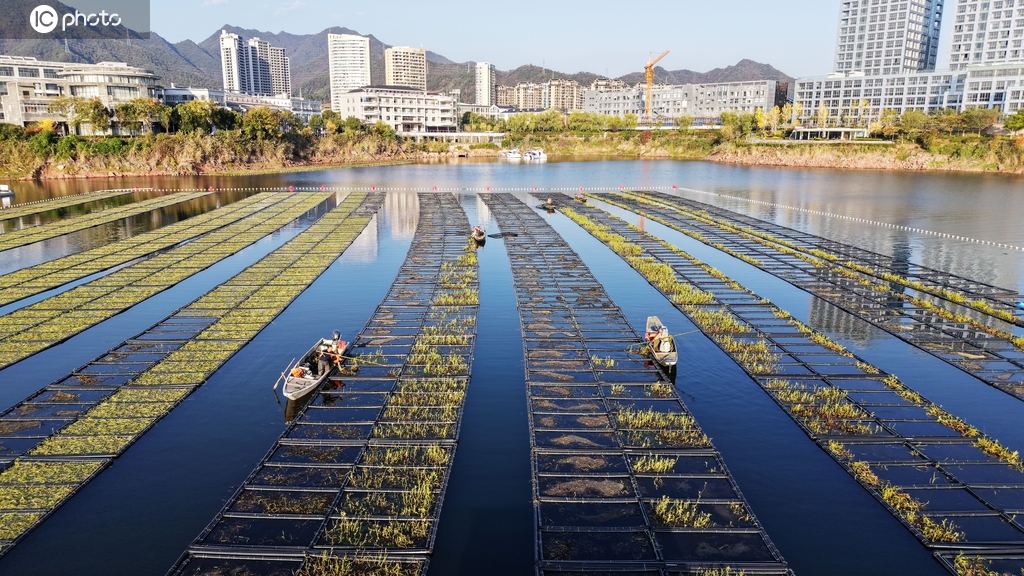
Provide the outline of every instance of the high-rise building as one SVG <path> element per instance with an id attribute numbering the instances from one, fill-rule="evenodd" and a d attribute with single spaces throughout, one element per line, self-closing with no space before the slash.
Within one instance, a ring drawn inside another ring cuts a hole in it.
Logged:
<path id="1" fill-rule="evenodd" d="M 290 97 L 291 93 L 290 60 L 285 54 L 285 49 L 271 46 L 268 42 L 255 38 L 246 41 L 238 35 L 222 30 L 220 42 L 224 91 L 263 96 L 275 96 L 285 94 Z"/>
<path id="2" fill-rule="evenodd" d="M 497 99 L 497 87 L 495 70 L 495 66 L 486 62 L 480 62 L 476 64 L 475 101 L 476 105 L 484 105 L 489 106 L 496 103 Z"/>
<path id="3" fill-rule="evenodd" d="M 955 9 L 955 18 L 950 55 L 950 69 L 955 70 L 965 70 L 969 64 L 997 64 L 1024 60 L 1024 9 L 1024 2 L 1009 0 L 994 1 L 960 0 Z"/>
<path id="4" fill-rule="evenodd" d="M 393 47 L 385 49 L 385 84 L 389 86 L 402 86 L 416 88 L 420 90 L 426 90 L 427 82 L 426 77 L 427 69 L 425 48 Z"/>
<path id="5" fill-rule="evenodd" d="M 328 41 L 330 85 L 331 93 L 331 109 L 337 111 L 342 108 L 342 95 L 348 92 L 362 87 L 371 85 L 370 50 L 370 43 L 369 38 L 356 35 L 344 34 L 328 34 Z"/>
<path id="6" fill-rule="evenodd" d="M 895 74 L 934 70 L 936 65 L 941 21 L 944 0 L 841 0 L 841 5 L 834 70 L 838 72 L 863 72 L 867 74 Z"/>

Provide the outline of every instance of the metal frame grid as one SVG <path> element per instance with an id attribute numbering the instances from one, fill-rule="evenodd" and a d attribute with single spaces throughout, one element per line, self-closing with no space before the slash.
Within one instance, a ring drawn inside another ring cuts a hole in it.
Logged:
<path id="1" fill-rule="evenodd" d="M 673 304 L 752 377 L 818 445 L 824 449 L 930 548 L 964 550 L 1024 550 L 1024 524 L 1015 518 L 1024 508 L 1024 467 L 1007 451 L 1000 453 L 1015 461 L 1000 460 L 995 449 L 982 450 L 981 443 L 991 440 L 867 362 L 792 319 L 787 313 L 721 274 L 712 274 L 699 261 L 605 212 L 589 206 L 573 206 L 573 211 L 585 214 L 588 219 L 643 248 L 643 254 L 670 266 L 681 281 L 715 297 L 708 304 Z M 741 330 L 729 330 L 730 338 L 749 343 L 763 342 L 773 359 L 761 369 L 752 369 L 752 363 L 724 341 L 723 334 L 700 322 L 702 312 L 720 312 L 735 321 Z M 924 517 L 941 527 L 944 521 L 952 522 L 954 531 L 962 531 L 960 541 L 930 540 L 921 530 L 928 525 Z M 912 510 L 893 494 L 894 488 L 917 502 Z"/>
<path id="2" fill-rule="evenodd" d="M 118 314 L 229 257 L 320 205 L 329 197 L 329 193 L 294 194 L 279 202 L 272 198 L 266 199 L 270 207 L 185 244 L 18 310 L 0 318 L 0 368 L 8 366 L 67 340 L 82 331 Z"/>
<path id="3" fill-rule="evenodd" d="M 730 567 L 751 574 L 788 574 L 786 563 L 761 527 L 719 456 L 679 398 L 672 383 L 637 352 L 642 342 L 610 297 L 567 243 L 529 207 L 505 193 L 483 197 L 506 237 L 524 340 L 529 405 L 538 575 L 619 572 L 654 574 Z M 674 519 L 668 511 L 688 507 L 688 514 Z"/>
<path id="4" fill-rule="evenodd" d="M 630 197 L 615 195 L 615 200 L 599 197 L 604 201 L 644 215 L 669 227 L 685 233 L 706 244 L 726 251 L 794 285 L 991 385 L 1024 401 L 1024 350 L 1017 349 L 1011 341 L 1012 333 L 982 323 L 968 315 L 979 316 L 996 325 L 1007 326 L 1006 321 L 986 314 L 972 307 L 945 301 L 947 306 L 960 310 L 955 313 L 938 304 L 939 296 L 919 291 L 919 297 L 910 296 L 905 286 L 865 273 L 867 266 L 851 262 L 831 261 L 811 253 L 815 248 L 805 248 L 806 254 L 750 234 L 750 230 L 774 236 L 781 229 L 803 238 L 795 231 L 733 214 L 742 222 L 732 225 L 703 221 L 706 217 L 678 206 L 676 197 L 644 192 L 635 196 L 661 205 L 643 204 Z M 651 214 L 651 208 L 664 208 Z M 757 230 L 751 221 L 762 225 Z"/>
<path id="5" fill-rule="evenodd" d="M 975 555 L 957 554 L 938 552 L 934 556 L 950 573 L 959 576 L 1018 576 L 1024 573 L 1024 554 L 988 554 L 984 553 Z"/>
<path id="6" fill-rule="evenodd" d="M 354 194 L 311 227 L 253 265 L 160 322 L 37 393 L 0 416 L 0 425 L 10 425 L 10 431 L 0 438 L 7 451 L 1 458 L 17 456 L 17 460 L 0 459 L 0 515 L 7 521 L 7 530 L 0 533 L 0 557 L 187 397 L 265 327 L 335 261 L 366 226 L 383 202 L 383 194 Z M 261 291 L 275 288 L 274 282 L 287 283 L 291 288 L 273 301 L 262 298 Z M 220 301 L 221 309 L 210 308 L 212 301 Z M 320 260 L 310 262 L 310 253 Z"/>
<path id="7" fill-rule="evenodd" d="M 208 192 L 181 192 L 150 199 L 120 207 L 106 209 L 45 224 L 7 233 L 0 237 L 0 252 L 68 234 L 173 205 L 193 200 L 212 193 Z"/>
<path id="8" fill-rule="evenodd" d="M 454 195 L 419 195 L 419 221 L 409 253 L 390 289 L 352 345 L 359 353 L 322 390 L 301 402 L 290 402 L 285 413 L 291 424 L 251 474 L 168 574 L 193 576 L 212 573 L 196 559 L 216 558 L 216 563 L 235 563 L 263 573 L 283 558 L 311 572 L 310 563 L 379 562 L 408 574 L 426 573 L 460 430 L 464 397 L 471 374 L 478 306 L 472 298 L 454 305 L 444 295 L 466 290 L 478 292 L 476 257 L 466 235 L 468 219 Z"/>
<path id="9" fill-rule="evenodd" d="M 173 247 L 233 223 L 273 205 L 287 198 L 287 194 L 260 193 L 217 209 L 132 237 L 0 276 L 0 307 L 116 267 L 131 263 L 136 260 Z"/>

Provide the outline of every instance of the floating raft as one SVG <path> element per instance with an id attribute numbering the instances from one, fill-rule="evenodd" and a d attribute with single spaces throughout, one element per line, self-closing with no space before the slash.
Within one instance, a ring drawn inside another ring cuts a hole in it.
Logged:
<path id="1" fill-rule="evenodd" d="M 868 268 L 867 264 L 825 258 L 823 250 L 804 246 L 803 252 L 792 249 L 805 235 L 789 229 L 745 217 L 734 225 L 712 220 L 709 215 L 675 206 L 681 199 L 661 194 L 644 193 L 635 195 L 614 194 L 600 199 L 638 213 L 739 258 L 802 289 L 989 384 L 1020 399 L 1024 399 L 1024 349 L 1017 347 L 1012 332 L 1012 303 L 983 294 L 994 294 L 1001 290 L 954 277 L 954 289 L 967 288 L 962 299 L 975 296 L 1001 310 L 1001 317 L 988 316 L 978 308 L 941 299 L 934 294 L 954 290 L 938 283 L 942 273 L 927 273 L 933 293 L 918 291 L 920 298 L 906 294 L 907 287 L 882 276 L 890 273 L 884 268 Z M 848 246 L 841 253 L 844 258 L 864 251 Z M 820 244 L 833 247 L 839 244 L 821 239 Z M 763 227 L 755 230 L 751 221 L 760 223 Z M 872 263 L 889 258 L 878 256 Z M 910 276 L 916 283 L 922 276 Z"/>
<path id="2" fill-rule="evenodd" d="M 287 194 L 260 193 L 228 205 L 182 221 L 99 247 L 60 258 L 0 276 L 0 307 L 12 303 L 113 268 L 173 247 L 228 225 L 270 207 L 287 198 Z"/>
<path id="3" fill-rule="evenodd" d="M 553 575 L 625 573 L 651 575 L 726 568 L 749 574 L 789 574 L 787 565 L 758 522 L 720 456 L 678 397 L 673 384 L 637 352 L 643 342 L 579 257 L 538 214 L 508 193 L 483 197 L 501 229 L 518 235 L 506 238 L 524 338 L 530 423 L 538 575 Z M 689 513 L 673 516 L 672 512 L 690 509 Z"/>
<path id="4" fill-rule="evenodd" d="M 71 217 L 50 223 L 13 231 L 0 235 L 0 251 L 4 251 L 109 223 L 162 208 L 189 201 L 208 195 L 211 192 L 180 192 L 146 200 L 120 207 L 105 209 L 83 215 Z"/>
<path id="5" fill-rule="evenodd" d="M 757 382 L 817 444 L 823 448 L 913 533 L 927 547 L 937 550 L 955 550 L 969 553 L 1024 550 L 1024 527 L 1016 517 L 1024 512 L 1024 468 L 1018 456 L 907 387 L 894 376 L 885 373 L 712 268 L 689 255 L 607 213 L 591 207 L 575 207 L 565 213 L 605 243 L 640 248 L 629 252 L 628 262 L 636 268 L 638 262 L 669 265 L 676 276 L 676 291 L 671 294 L 652 282 L 683 313 Z M 690 302 L 681 302 L 679 296 L 687 289 Z"/>
<path id="6" fill-rule="evenodd" d="M 7 520 L 0 528 L 0 556 L 6 552 L 160 420 L 258 334 L 333 263 L 367 225 L 383 201 L 383 195 L 355 193 L 305 231 L 221 285 L 140 334 L 37 393 L 0 416 L 0 518 Z"/>
<path id="7" fill-rule="evenodd" d="M 36 354 L 128 309 L 227 258 L 320 205 L 328 198 L 329 193 L 294 194 L 269 208 L 184 245 L 23 308 L 0 318 L 0 369 Z"/>
<path id="8" fill-rule="evenodd" d="M 129 194 L 151 191 L 151 189 L 121 189 L 119 190 L 106 190 L 89 192 L 49 199 L 23 203 L 13 205 L 7 208 L 0 207 L 0 221 L 43 213 L 92 202 L 96 202 Z"/>
<path id="9" fill-rule="evenodd" d="M 359 367 L 355 373 L 336 376 L 302 408 L 259 465 L 176 564 L 169 574 L 195 576 L 228 573 L 264 574 L 383 573 L 412 575 L 425 573 L 434 544 L 440 511 L 454 456 L 475 343 L 478 285 L 476 256 L 464 233 L 469 221 L 453 195 L 421 194 L 419 221 L 409 253 L 388 293 L 355 341 L 348 365 Z"/>

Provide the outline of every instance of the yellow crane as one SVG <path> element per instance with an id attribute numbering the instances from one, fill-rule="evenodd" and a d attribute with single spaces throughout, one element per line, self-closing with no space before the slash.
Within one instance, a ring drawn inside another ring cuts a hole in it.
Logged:
<path id="1" fill-rule="evenodd" d="M 649 53 L 649 57 L 648 62 L 645 67 L 646 79 L 646 109 L 645 120 L 649 122 L 651 118 L 652 109 L 652 90 L 654 74 L 654 66 L 670 52 L 670 50 L 665 50 L 661 55 L 651 61 L 652 53 Z"/>

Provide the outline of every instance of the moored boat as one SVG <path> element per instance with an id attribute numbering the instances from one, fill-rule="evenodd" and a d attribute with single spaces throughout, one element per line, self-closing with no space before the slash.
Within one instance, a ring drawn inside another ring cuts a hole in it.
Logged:
<path id="1" fill-rule="evenodd" d="M 548 158 L 544 150 L 539 148 L 535 148 L 523 153 L 522 157 L 524 161 L 531 162 L 546 162 Z"/>
<path id="2" fill-rule="evenodd" d="M 499 154 L 499 159 L 511 161 L 519 161 L 523 159 L 523 155 L 521 153 L 518 148 L 513 148 L 509 150 L 502 150 Z"/>
<path id="3" fill-rule="evenodd" d="M 336 339 L 321 339 L 293 365 L 289 366 L 284 375 L 285 380 L 283 390 L 284 396 L 291 400 L 299 399 L 317 389 L 344 360 L 344 356 L 349 350 L 351 344 L 337 340 L 341 337 L 336 331 Z M 339 358 L 336 362 L 332 362 L 328 369 L 318 373 L 319 356 L 335 344 L 338 348 L 337 357 Z"/>
<path id="4" fill-rule="evenodd" d="M 663 366 L 668 367 L 675 366 L 678 362 L 678 351 L 673 337 L 669 334 L 667 329 L 657 316 L 651 316 L 647 318 L 647 323 L 645 338 L 652 356 L 656 362 Z"/>

